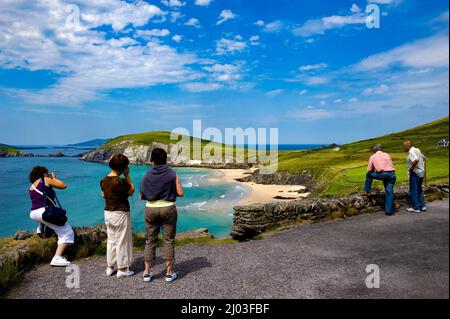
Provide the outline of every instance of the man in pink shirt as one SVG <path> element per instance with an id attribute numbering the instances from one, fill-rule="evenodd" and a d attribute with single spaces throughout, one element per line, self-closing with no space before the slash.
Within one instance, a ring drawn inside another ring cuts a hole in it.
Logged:
<path id="1" fill-rule="evenodd" d="M 396 180 L 395 168 L 390 155 L 387 153 L 383 152 L 383 148 L 381 144 L 378 144 L 373 147 L 374 154 L 370 157 L 366 176 L 366 180 L 364 190 L 366 196 L 370 196 L 372 183 L 373 179 L 384 181 L 383 182 L 386 194 L 385 197 L 385 208 L 384 208 L 386 215 L 393 215 L 395 210 L 394 201 L 394 187 Z"/>

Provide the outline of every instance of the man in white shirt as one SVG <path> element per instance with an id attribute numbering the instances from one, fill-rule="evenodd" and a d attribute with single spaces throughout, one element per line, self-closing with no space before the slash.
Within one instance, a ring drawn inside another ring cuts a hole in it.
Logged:
<path id="1" fill-rule="evenodd" d="M 411 141 L 408 140 L 403 143 L 403 147 L 404 151 L 408 153 L 407 160 L 410 189 L 409 195 L 411 207 L 406 210 L 412 212 L 418 213 L 426 211 L 424 196 L 422 185 L 425 177 L 426 171 L 426 166 L 425 164 L 426 158 L 419 149 L 413 146 Z"/>

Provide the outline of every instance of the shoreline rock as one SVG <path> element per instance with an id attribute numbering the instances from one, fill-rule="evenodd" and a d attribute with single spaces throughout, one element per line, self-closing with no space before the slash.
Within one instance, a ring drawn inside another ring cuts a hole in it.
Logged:
<path id="1" fill-rule="evenodd" d="M 57 153 L 52 153 L 47 155 L 47 157 L 66 157 L 66 155 L 61 152 L 55 152 Z"/>
<path id="2" fill-rule="evenodd" d="M 236 181 L 241 182 L 247 182 L 266 185 L 301 185 L 307 188 L 302 192 L 309 192 L 309 189 L 313 188 L 315 185 L 314 179 L 311 173 L 307 171 L 303 171 L 302 173 L 297 175 L 291 174 L 287 172 L 277 172 L 273 174 L 259 174 L 258 170 L 245 177 L 236 179 Z"/>

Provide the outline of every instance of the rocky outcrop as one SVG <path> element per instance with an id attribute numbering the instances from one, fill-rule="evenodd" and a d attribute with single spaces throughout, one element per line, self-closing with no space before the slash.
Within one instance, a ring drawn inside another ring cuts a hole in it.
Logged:
<path id="1" fill-rule="evenodd" d="M 378 211 L 384 206 L 384 193 L 377 193 L 368 198 L 361 195 L 354 195 L 338 198 L 315 198 L 285 202 L 276 202 L 265 204 L 261 204 L 233 207 L 235 211 L 232 230 L 230 235 L 235 239 L 240 241 L 252 239 L 258 235 L 270 230 L 275 229 L 287 224 L 301 223 L 302 221 L 314 222 Z M 448 185 L 435 185 L 424 188 L 428 200 L 441 199 L 448 197 L 449 190 Z M 407 204 L 408 194 L 406 190 L 401 190 L 395 193 L 396 205 Z"/>
<path id="2" fill-rule="evenodd" d="M 31 231 L 24 230 L 20 230 L 15 233 L 14 238 L 16 240 L 25 240 L 33 236 L 33 233 L 29 232 Z"/>
<path id="3" fill-rule="evenodd" d="M 65 157 L 66 155 L 61 152 L 54 152 L 56 153 L 52 153 L 47 156 L 49 157 Z"/>
<path id="4" fill-rule="evenodd" d="M 81 160 L 92 162 L 108 162 L 112 156 L 119 154 L 123 154 L 128 157 L 131 163 L 140 165 L 149 164 L 152 150 L 156 148 L 161 148 L 167 150 L 169 157 L 169 164 L 175 166 L 221 168 L 249 168 L 249 164 L 234 163 L 234 158 L 229 156 L 219 157 L 212 157 L 207 160 L 193 160 L 188 156 L 187 156 L 183 145 L 177 144 L 165 144 L 154 142 L 152 144 L 146 145 L 135 144 L 132 140 L 127 140 L 110 146 L 102 147 L 82 155 Z"/>
<path id="5" fill-rule="evenodd" d="M 198 228 L 200 229 L 196 229 L 182 233 L 180 233 L 176 235 L 176 240 L 196 239 L 200 238 L 204 238 L 213 239 L 214 237 L 209 231 L 207 228 Z"/>
<path id="6" fill-rule="evenodd" d="M 305 191 L 306 193 L 308 188 L 312 188 L 314 185 L 314 180 L 312 175 L 309 171 L 304 171 L 300 174 L 296 175 L 285 172 L 279 172 L 272 174 L 260 174 L 258 170 L 252 174 L 242 178 L 236 179 L 237 181 L 242 182 L 250 182 L 259 184 L 272 185 L 301 185 L 307 188 Z"/>
<path id="7" fill-rule="evenodd" d="M 77 158 L 81 158 L 87 154 L 87 152 L 83 152 L 85 153 L 81 153 L 74 155 L 73 155 L 70 157 Z"/>

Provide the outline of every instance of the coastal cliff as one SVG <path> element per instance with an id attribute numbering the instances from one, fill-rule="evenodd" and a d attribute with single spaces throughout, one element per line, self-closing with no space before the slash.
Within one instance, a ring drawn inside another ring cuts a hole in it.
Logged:
<path id="1" fill-rule="evenodd" d="M 379 211 L 384 206 L 384 193 L 375 193 L 369 198 L 357 194 L 343 197 L 333 198 L 315 198 L 283 202 L 275 202 L 264 204 L 258 204 L 234 207 L 233 227 L 230 235 L 234 239 L 241 241 L 252 239 L 265 232 L 283 227 L 292 224 L 306 222 L 313 223 L 331 219 L 350 217 L 350 216 Z M 436 185 L 425 187 L 424 190 L 428 201 L 447 198 L 449 193 L 449 187 L 447 183 L 446 185 Z M 400 190 L 395 193 L 395 200 L 397 206 L 408 204 L 408 192 L 405 190 Z"/>
<path id="2" fill-rule="evenodd" d="M 29 153 L 19 152 L 21 151 L 13 152 L 9 152 L 1 151 L 0 149 L 0 157 L 34 157 L 34 155 Z"/>
<path id="3" fill-rule="evenodd" d="M 169 164 L 175 166 L 198 167 L 223 168 L 249 168 L 250 165 L 243 163 L 235 163 L 234 157 L 226 154 L 223 151 L 227 146 L 209 141 L 201 140 L 202 150 L 209 142 L 219 152 L 221 156 L 209 156 L 208 159 L 196 160 L 191 159 L 192 149 L 191 145 L 180 144 L 170 141 L 170 132 L 149 132 L 145 133 L 119 137 L 112 140 L 98 148 L 83 155 L 80 160 L 91 162 L 108 162 L 111 157 L 117 154 L 123 154 L 128 157 L 131 163 L 141 165 L 150 164 L 152 150 L 156 148 L 161 148 L 167 150 Z M 189 137 L 191 141 L 195 138 Z"/>

